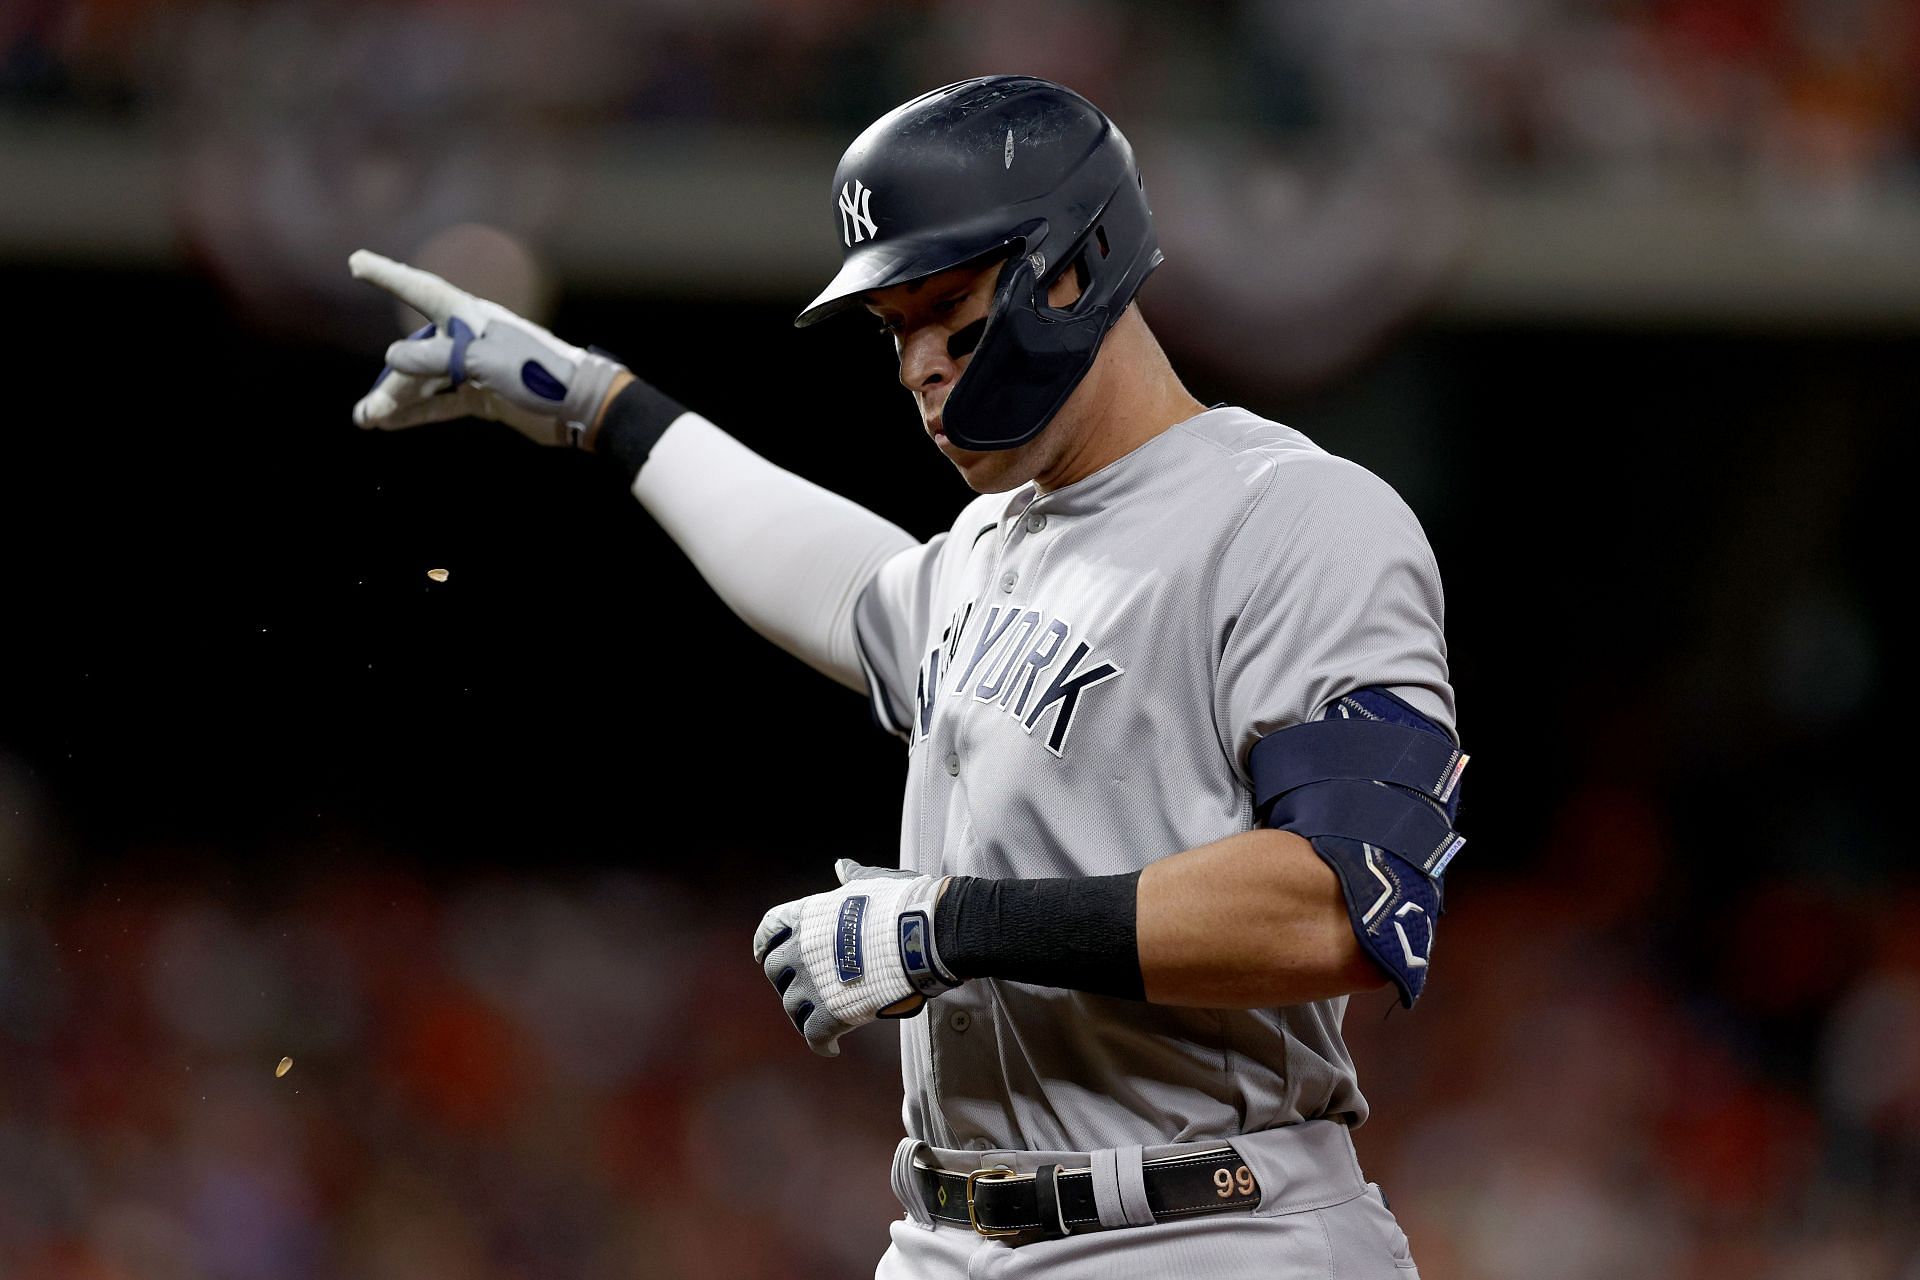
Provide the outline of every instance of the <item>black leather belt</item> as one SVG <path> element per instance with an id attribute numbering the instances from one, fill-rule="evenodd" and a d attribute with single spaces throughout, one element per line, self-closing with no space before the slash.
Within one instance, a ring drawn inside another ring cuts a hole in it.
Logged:
<path id="1" fill-rule="evenodd" d="M 959 1173 L 915 1165 L 925 1206 L 937 1220 L 968 1227 L 985 1237 L 1008 1238 L 1012 1244 L 1102 1230 L 1096 1203 L 1092 1169 L 1041 1165 L 1034 1173 L 1021 1175 L 999 1167 Z M 1236 1150 L 1229 1147 L 1142 1163 L 1146 1199 L 1155 1222 L 1256 1207 L 1261 1197 L 1258 1183 Z"/>

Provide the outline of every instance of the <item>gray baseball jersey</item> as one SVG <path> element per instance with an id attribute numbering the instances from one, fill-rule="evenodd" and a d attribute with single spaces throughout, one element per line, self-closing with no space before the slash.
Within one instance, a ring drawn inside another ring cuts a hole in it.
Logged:
<path id="1" fill-rule="evenodd" d="M 1291 429 L 1237 408 L 1218 407 L 1185 421 L 1086 479 L 1038 497 L 1032 487 L 973 500 L 948 532 L 887 560 L 858 601 L 856 625 L 876 718 L 910 742 L 900 865 L 926 873 L 1034 878 L 1121 873 L 1253 826 L 1246 753 L 1262 736 L 1313 718 L 1344 692 L 1378 685 L 1453 732 L 1438 572 L 1418 520 L 1385 482 Z M 942 1148 L 1085 1150 L 1228 1137 L 1322 1116 L 1359 1123 L 1367 1112 L 1340 1030 L 1345 998 L 1253 1012 L 1177 1008 L 994 980 L 972 980 L 901 1024 L 908 1135 Z"/>

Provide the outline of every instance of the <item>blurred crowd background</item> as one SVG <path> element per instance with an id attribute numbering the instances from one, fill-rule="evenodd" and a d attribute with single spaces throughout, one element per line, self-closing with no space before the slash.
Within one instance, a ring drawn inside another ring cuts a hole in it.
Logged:
<path id="1" fill-rule="evenodd" d="M 1470 777 L 1433 980 L 1418 1011 L 1356 997 L 1346 1026 L 1374 1116 L 1355 1136 L 1430 1278 L 1920 1279 L 1920 879 L 1895 820 L 1916 697 L 1902 646 L 1920 318 L 1920 6 L 1908 0 L 1216 0 L 1191 4 L 706 0 L 384 3 L 8 0 L 0 4 L 0 278 L 11 322 L 0 513 L 0 1276 L 10 1280 L 862 1276 L 884 1246 L 900 1086 L 887 1028 L 852 1037 L 836 1063 L 806 1054 L 746 954 L 764 907 L 821 886 L 834 856 L 891 857 L 901 756 L 859 704 L 739 629 L 598 464 L 471 425 L 367 436 L 346 415 L 404 321 L 344 272 L 360 245 L 420 261 L 622 358 L 768 455 L 929 536 L 965 495 L 919 436 L 879 338 L 786 327 L 836 259 L 831 164 L 854 130 L 910 94 L 965 75 L 1017 69 L 1061 78 L 1107 107 L 1138 144 L 1168 258 L 1142 305 L 1202 399 L 1246 402 L 1385 475 L 1422 516 L 1441 561 Z"/>

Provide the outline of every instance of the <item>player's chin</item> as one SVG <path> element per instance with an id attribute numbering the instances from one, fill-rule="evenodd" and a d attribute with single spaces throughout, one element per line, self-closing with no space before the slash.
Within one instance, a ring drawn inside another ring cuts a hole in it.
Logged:
<path id="1" fill-rule="evenodd" d="M 941 450 L 975 492 L 983 494 L 1005 492 L 1018 487 L 1026 478 L 1008 453 L 999 451 L 985 452 L 964 450 L 943 441 L 940 446 Z"/>
<path id="2" fill-rule="evenodd" d="M 929 419 L 923 417 L 923 423 L 937 448 L 955 467 L 972 489 L 981 494 L 1010 491 L 1031 477 L 1021 470 L 1025 450 L 971 451 L 955 444 L 943 433 L 938 415 Z"/>

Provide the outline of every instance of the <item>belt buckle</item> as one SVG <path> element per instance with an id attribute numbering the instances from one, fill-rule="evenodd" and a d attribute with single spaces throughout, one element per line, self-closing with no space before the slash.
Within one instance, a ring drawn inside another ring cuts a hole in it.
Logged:
<path id="1" fill-rule="evenodd" d="M 969 1171 L 966 1178 L 966 1198 L 969 1224 L 978 1235 L 987 1238 L 1003 1238 L 1023 1234 L 1018 1230 L 998 1230 L 984 1227 L 978 1222 L 975 1201 L 975 1187 L 978 1182 L 984 1180 L 995 1181 L 1011 1179 L 1020 1176 L 1012 1169 L 1002 1166 L 996 1166 Z"/>

